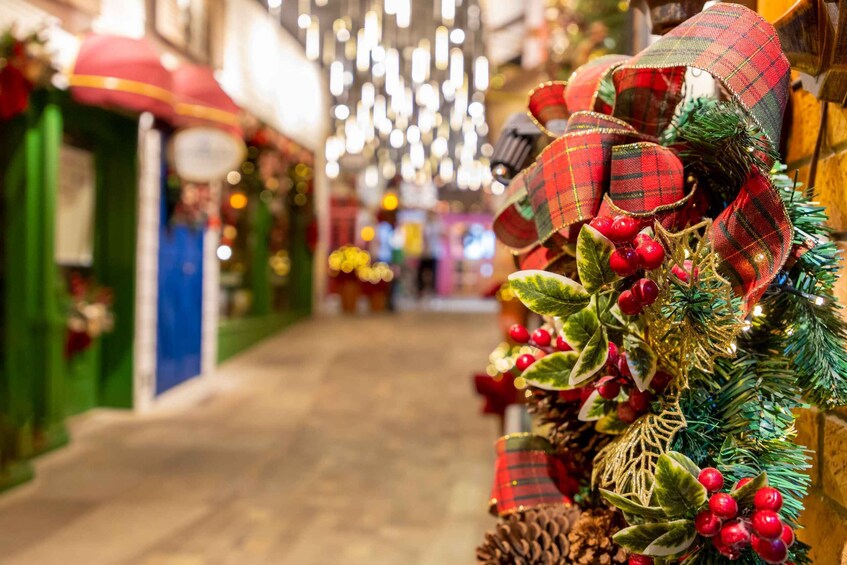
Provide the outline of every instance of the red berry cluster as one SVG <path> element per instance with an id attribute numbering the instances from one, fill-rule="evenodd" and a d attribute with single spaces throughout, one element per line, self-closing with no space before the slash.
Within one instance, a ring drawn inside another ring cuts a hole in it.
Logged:
<path id="1" fill-rule="evenodd" d="M 601 397 L 606 400 L 615 400 L 622 390 L 627 394 L 628 400 L 617 405 L 617 417 L 623 422 L 628 424 L 633 422 L 641 415 L 647 412 L 655 394 L 661 393 L 673 377 L 667 373 L 660 371 L 655 374 L 650 384 L 650 390 L 641 391 L 636 387 L 627 363 L 626 352 L 621 352 L 615 343 L 609 342 L 608 358 L 605 368 L 606 375 L 601 378 L 596 382 L 595 387 Z"/>
<path id="2" fill-rule="evenodd" d="M 538 355 L 528 354 L 523 354 L 518 357 L 515 363 L 516 368 L 522 372 L 534 363 L 537 359 L 542 357 L 547 353 L 553 352 L 552 341 L 552 336 L 550 332 L 543 328 L 539 328 L 530 334 L 529 330 L 524 326 L 520 324 L 513 324 L 509 330 L 509 335 L 512 340 L 518 343 L 531 345 L 541 351 Z M 567 351 L 572 348 L 559 336 L 556 341 L 555 349 L 561 351 Z"/>
<path id="3" fill-rule="evenodd" d="M 628 216 L 618 216 L 611 218 L 602 215 L 589 222 L 592 227 L 616 244 L 616 248 L 609 260 L 610 267 L 618 276 L 627 277 L 634 275 L 641 270 L 650 270 L 660 267 L 664 260 L 665 250 L 661 244 L 645 234 L 639 232 L 642 226 L 640 221 Z M 638 315 L 644 306 L 652 304 L 657 298 L 659 289 L 655 282 L 645 278 L 639 278 L 629 289 L 622 292 L 617 303 L 625 315 Z"/>
<path id="4" fill-rule="evenodd" d="M 743 549 L 750 545 L 763 561 L 770 564 L 784 564 L 788 557 L 788 549 L 794 542 L 794 533 L 791 527 L 783 523 L 778 512 L 782 505 L 782 497 L 777 489 L 770 487 L 762 487 L 755 494 L 752 509 L 739 509 L 737 502 L 730 494 L 719 492 L 723 487 L 724 479 L 720 471 L 714 468 L 705 468 L 700 472 L 698 480 L 711 494 L 707 508 L 698 513 L 695 519 L 695 529 L 703 537 L 711 538 L 714 546 L 722 555 L 732 560 L 739 558 Z M 740 488 L 752 479 L 743 479 L 735 485 L 735 489 Z"/>

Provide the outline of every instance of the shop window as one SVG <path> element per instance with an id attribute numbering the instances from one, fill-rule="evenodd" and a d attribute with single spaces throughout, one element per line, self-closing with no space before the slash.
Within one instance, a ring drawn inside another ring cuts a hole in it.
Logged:
<path id="1" fill-rule="evenodd" d="M 55 236 L 55 260 L 59 265 L 90 267 L 93 261 L 94 233 L 94 221 L 96 196 L 94 157 L 92 152 L 64 142 L 60 148 L 56 211 Z"/>

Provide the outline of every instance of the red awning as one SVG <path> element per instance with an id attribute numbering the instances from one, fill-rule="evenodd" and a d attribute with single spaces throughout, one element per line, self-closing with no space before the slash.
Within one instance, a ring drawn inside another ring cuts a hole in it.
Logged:
<path id="1" fill-rule="evenodd" d="M 222 89 L 216 79 L 212 70 L 208 67 L 186 64 L 179 67 L 173 74 L 173 91 L 176 98 L 175 111 L 176 109 L 175 125 L 184 127 L 191 126 L 207 125 L 224 129 L 241 138 L 243 134 L 239 119 L 240 109 Z"/>
<path id="2" fill-rule="evenodd" d="M 84 104 L 125 109 L 137 112 L 150 112 L 162 119 L 173 121 L 175 100 L 172 88 L 172 75 L 162 64 L 156 49 L 144 39 L 135 39 L 118 36 L 91 34 L 83 42 L 69 79 L 72 97 L 77 101 Z"/>

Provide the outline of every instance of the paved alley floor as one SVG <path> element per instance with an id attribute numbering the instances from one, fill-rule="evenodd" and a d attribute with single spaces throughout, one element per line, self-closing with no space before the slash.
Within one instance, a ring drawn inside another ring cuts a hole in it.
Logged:
<path id="1" fill-rule="evenodd" d="M 353 565 L 362 564 L 445 565 L 474 563 L 474 548 L 492 522 L 486 511 L 497 429 L 493 417 L 481 417 L 470 374 L 482 368 L 498 337 L 492 314 L 406 313 L 364 318 L 319 318 L 298 324 L 222 366 L 217 374 L 146 415 L 97 410 L 71 422 L 72 444 L 38 459 L 36 480 L 0 497 L 0 562 L 4 565 L 203 565 L 232 564 Z"/>

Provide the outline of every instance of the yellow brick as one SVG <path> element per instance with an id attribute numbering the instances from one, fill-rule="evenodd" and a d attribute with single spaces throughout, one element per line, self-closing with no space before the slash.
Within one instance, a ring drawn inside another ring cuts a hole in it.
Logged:
<path id="1" fill-rule="evenodd" d="M 827 207 L 827 212 L 829 216 L 829 226 L 838 231 L 844 231 L 847 226 L 847 183 L 847 153 L 841 153 L 821 160 L 818 164 L 815 192 L 818 200 Z"/>
<path id="2" fill-rule="evenodd" d="M 833 147 L 847 142 L 847 108 L 843 108 L 839 105 L 830 102 L 829 107 L 827 121 L 827 137 L 828 147 Z"/>
<path id="3" fill-rule="evenodd" d="M 813 547 L 810 554 L 812 563 L 816 565 L 837 565 L 842 562 L 841 557 L 847 537 L 847 520 L 841 517 L 825 498 L 814 492 L 805 499 L 805 510 L 800 517 L 800 522 L 804 527 L 797 532 L 799 539 Z"/>
<path id="4" fill-rule="evenodd" d="M 819 486 L 819 469 L 817 449 L 818 449 L 819 425 L 818 410 L 815 408 L 799 409 L 795 411 L 797 431 L 796 443 L 804 446 L 811 451 L 811 459 L 812 467 L 809 471 L 813 486 Z"/>
<path id="5" fill-rule="evenodd" d="M 787 160 L 789 164 L 793 164 L 800 160 L 810 156 L 813 152 L 819 130 L 820 120 L 820 105 L 817 99 L 811 94 L 802 90 L 791 93 L 791 123 L 785 135 L 790 135 L 787 150 Z"/>
<path id="6" fill-rule="evenodd" d="M 834 414 L 827 414 L 824 419 L 823 430 L 822 453 L 818 454 L 822 465 L 822 486 L 825 494 L 843 506 L 847 506 L 847 422 Z"/>

